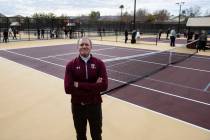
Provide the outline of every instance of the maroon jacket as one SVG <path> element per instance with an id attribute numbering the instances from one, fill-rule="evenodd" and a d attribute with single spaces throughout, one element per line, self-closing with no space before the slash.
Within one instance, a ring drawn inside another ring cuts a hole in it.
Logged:
<path id="1" fill-rule="evenodd" d="M 101 92 L 106 90 L 108 86 L 108 81 L 106 69 L 104 63 L 100 60 L 96 58 L 91 55 L 90 59 L 88 60 L 87 64 L 82 60 L 80 56 L 69 62 L 66 67 L 65 77 L 64 82 L 65 90 L 66 94 L 71 94 L 72 98 L 71 97 L 71 102 L 75 104 L 97 104 L 102 102 L 102 99 L 100 93 Z M 100 76 L 103 79 L 101 83 L 95 83 Z M 78 88 L 74 87 L 74 81 L 78 82 Z"/>

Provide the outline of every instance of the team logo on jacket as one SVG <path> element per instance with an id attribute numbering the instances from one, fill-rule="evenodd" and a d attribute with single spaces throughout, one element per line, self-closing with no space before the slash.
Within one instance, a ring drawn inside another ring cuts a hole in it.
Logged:
<path id="1" fill-rule="evenodd" d="M 96 69 L 96 68 L 95 64 L 91 64 L 91 69 Z"/>
<path id="2" fill-rule="evenodd" d="M 80 68 L 80 66 L 77 66 L 76 69 L 79 70 Z"/>

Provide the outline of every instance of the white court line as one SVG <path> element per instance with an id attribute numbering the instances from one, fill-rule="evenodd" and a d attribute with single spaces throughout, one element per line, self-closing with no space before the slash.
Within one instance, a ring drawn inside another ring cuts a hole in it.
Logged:
<path id="1" fill-rule="evenodd" d="M 128 84 L 130 85 L 141 88 L 156 92 L 166 95 L 171 96 L 182 99 L 193 102 L 198 103 L 204 105 L 210 106 L 210 104 L 208 103 L 203 102 L 199 101 L 184 97 L 176 95 L 170 94 L 172 93 L 165 92 L 158 90 L 157 90 L 150 88 L 146 87 L 133 84 Z M 6 50 L 4 50 L 4 51 L 14 54 L 25 57 L 29 58 L 43 62 L 47 62 L 46 63 L 54 65 L 65 68 L 65 66 L 54 63 L 39 59 L 40 58 L 36 58 L 29 56 L 25 55 L 10 51 Z M 126 82 L 111 78 L 108 78 L 108 79 L 122 83 L 126 83 Z"/>
<path id="2" fill-rule="evenodd" d="M 149 111 L 158 115 L 174 120 L 180 122 L 184 124 L 186 124 L 199 129 L 203 130 L 207 132 L 210 132 L 210 130 L 199 126 L 188 122 L 182 120 L 168 115 L 152 110 L 141 106 L 135 104 L 130 102 L 128 102 L 124 100 L 108 95 L 102 95 L 116 100 L 117 100 L 121 102 L 126 103 L 133 106 L 144 110 Z M 62 80 L 64 79 L 60 78 L 59 78 L 53 75 L 51 75 L 39 70 L 36 70 L 28 66 L 22 65 L 22 66 L 32 70 L 38 71 L 43 74 L 49 76 L 50 76 L 57 79 Z M 16 62 L 15 61 L 9 60 L 7 58 L 3 58 L 6 59 L 9 61 L 11 61 L 17 64 L 21 64 Z"/>
<path id="3" fill-rule="evenodd" d="M 0 50 L 9 50 L 7 49 L 11 50 L 15 50 L 24 49 L 36 48 L 48 47 L 52 46 L 50 47 L 54 46 L 57 47 L 55 46 L 68 45 L 75 45 L 73 44 L 56 44 L 52 45 L 54 44 L 50 44 L 46 46 L 36 46 L 28 47 L 28 46 L 17 48 L 1 48 Z M 45 40 L 30 40 L 33 41 L 47 41 Z"/>
<path id="4" fill-rule="evenodd" d="M 70 53 L 66 53 L 55 55 L 51 55 L 43 57 L 39 57 L 39 59 L 43 59 L 52 57 L 63 56 L 71 54 L 78 54 L 78 52 L 72 52 Z M 92 50 L 92 52 L 95 52 L 103 50 L 115 49 L 115 47 L 110 47 L 112 48 L 108 48 L 98 49 Z"/>
<path id="5" fill-rule="evenodd" d="M 52 58 L 65 61 L 69 61 L 69 59 L 65 59 L 54 57 L 50 57 Z M 111 57 L 113 56 L 103 55 L 106 56 Z M 92 54 L 96 54 L 98 53 L 94 53 Z"/>
<path id="6" fill-rule="evenodd" d="M 44 57 L 39 57 L 39 59 L 51 58 L 52 57 L 63 56 L 71 54 L 76 54 L 78 52 L 72 52 L 70 53 L 65 53 L 56 55 L 52 55 Z"/>
<path id="7" fill-rule="evenodd" d="M 9 50 L 15 50 L 19 49 L 17 50 L 22 49 L 26 49 L 35 48 L 50 47 L 54 47 L 67 45 L 71 45 L 76 47 L 77 45 L 76 41 L 74 44 L 65 43 L 67 44 L 63 43 L 65 44 L 50 44 L 46 46 L 41 46 L 43 45 L 38 46 L 34 46 L 30 47 L 27 46 L 18 48 L 9 48 Z M 92 46 L 100 46 L 98 47 L 106 46 L 111 47 L 108 45 L 101 45 L 95 44 Z M 1 48 L 0 50 L 8 50 L 8 48 Z M 34 41 L 47 41 L 45 40 L 31 40 Z"/>
<path id="8" fill-rule="evenodd" d="M 55 57 L 51 57 L 52 60 L 52 58 L 55 59 L 65 61 L 71 61 L 68 59 L 64 59 Z"/>
<path id="9" fill-rule="evenodd" d="M 94 54 L 104 56 L 112 57 L 116 57 L 116 56 L 104 54 L 98 53 L 92 53 Z"/>
<path id="10" fill-rule="evenodd" d="M 181 68 L 195 71 L 205 72 L 210 73 L 210 71 L 209 70 L 197 69 L 189 67 L 180 66 L 172 65 L 168 65 L 171 67 Z M 166 65 L 166 64 L 154 62 L 148 61 L 139 60 L 135 59 L 130 59 L 128 60 L 133 60 L 143 62 L 155 64 L 160 65 Z M 97 53 L 95 53 L 99 55 L 101 54 Z M 115 57 L 119 57 L 117 56 L 112 56 Z M 110 57 L 113 55 L 109 55 Z M 126 60 L 126 62 L 127 62 L 127 61 Z M 117 64 L 116 63 L 116 65 L 117 65 Z"/>
<path id="11" fill-rule="evenodd" d="M 22 54 L 14 52 L 7 50 L 2 50 L 6 52 L 7 52 L 21 56 L 26 57 L 32 59 L 37 60 L 41 62 L 43 62 L 54 65 L 61 67 L 64 67 L 65 69 L 65 66 L 54 63 L 47 61 L 37 58 L 29 56 Z"/>
<path id="12" fill-rule="evenodd" d="M 210 106 L 210 103 L 208 103 L 196 100 L 184 97 L 177 95 L 172 94 L 167 92 L 165 92 L 158 90 L 146 87 L 134 84 L 128 84 L 130 85 L 141 88 L 145 89 L 159 93 L 166 95 L 172 96 L 178 98 L 186 100 L 197 103 L 204 105 Z M 111 78 L 108 78 L 111 80 L 125 84 L 126 84 L 126 82 Z"/>
<path id="13" fill-rule="evenodd" d="M 63 56 L 71 54 L 76 54 L 79 52 L 73 52 L 71 53 L 66 53 L 55 55 L 51 55 L 43 57 L 38 57 L 41 59 L 48 58 L 52 57 Z M 95 52 L 103 50 L 116 49 L 123 49 L 130 50 L 134 50 L 134 49 L 119 47 L 120 48 L 112 47 L 108 47 L 110 48 L 96 49 L 91 51 L 94 52 Z M 147 52 L 151 52 L 153 51 L 140 50 L 138 51 Z M 109 55 L 111 56 L 109 57 L 115 57 L 113 56 Z M 97 54 L 96 52 L 95 54 Z"/>
<path id="14" fill-rule="evenodd" d="M 200 91 L 207 92 L 208 93 L 207 89 L 209 88 L 207 86 L 204 90 L 196 88 L 195 88 L 188 86 L 178 84 L 171 82 L 166 82 L 164 81 L 151 78 L 144 78 L 146 79 L 159 82 L 166 84 L 173 85 L 177 86 L 191 89 Z M 133 76 L 137 76 L 138 75 L 134 75 L 127 73 L 121 72 L 109 69 L 107 69 L 111 71 L 120 73 Z M 110 67 L 115 66 L 123 63 L 130 62 L 128 61 L 124 61 L 126 62 L 118 63 L 113 65 L 107 66 Z M 93 53 L 95 54 L 104 56 L 113 57 L 112 55 L 106 55 L 97 53 Z M 67 59 L 55 58 L 56 59 L 64 61 L 69 61 Z M 162 65 L 164 65 L 159 63 L 150 62 L 151 63 Z M 148 62 L 146 61 L 141 61 L 144 62 Z M 209 82 L 209 86 L 210 88 L 210 84 Z M 172 64 L 171 66 L 173 66 Z"/>
<path id="15" fill-rule="evenodd" d="M 116 66 L 117 65 L 129 62 L 133 60 L 136 61 L 149 63 L 154 64 L 161 65 L 165 65 L 167 64 L 158 63 L 149 61 L 145 61 L 136 59 L 128 59 L 128 61 L 123 61 L 125 62 L 117 63 L 112 65 L 106 66 L 109 67 Z M 113 57 L 114 57 L 114 58 L 118 56 L 108 55 L 106 55 L 98 53 L 93 53 L 95 54 L 104 56 Z M 145 58 L 146 58 L 146 57 L 145 56 Z"/>
<path id="16" fill-rule="evenodd" d="M 49 57 L 51 58 L 64 61 L 71 61 L 69 59 L 65 59 L 56 57 Z M 95 54 L 95 53 L 94 52 L 94 54 Z"/>
<path id="17" fill-rule="evenodd" d="M 119 101 L 133 106 L 139 108 L 153 113 L 164 117 L 169 118 L 176 121 L 180 122 L 184 124 L 190 125 L 191 126 L 205 131 L 210 132 L 210 130 L 196 125 L 185 121 L 179 119 L 165 114 L 152 110 L 138 105 L 134 104 L 130 102 L 128 102 L 124 100 L 118 98 L 108 95 L 103 95 L 108 97 Z"/>
<path id="18" fill-rule="evenodd" d="M 206 58 L 208 57 L 195 56 L 192 56 L 193 58 L 204 59 L 210 60 L 210 57 Z"/>
<path id="19" fill-rule="evenodd" d="M 178 68 L 181 68 L 195 71 L 203 72 L 210 73 L 210 71 L 209 70 L 197 69 L 188 67 L 178 66 L 172 65 L 168 65 L 170 66 Z"/>
<path id="20" fill-rule="evenodd" d="M 170 82 L 167 82 L 151 78 L 144 78 L 146 79 L 155 81 L 160 82 L 166 84 L 168 84 L 177 86 L 191 89 L 201 91 L 208 92 L 206 88 L 204 90 L 196 88 L 195 88 L 188 86 L 178 84 Z M 161 65 L 166 65 L 164 64 L 158 63 L 147 61 L 137 60 L 135 61 L 138 61 L 150 63 Z M 93 53 L 93 54 L 105 56 L 111 57 L 115 57 L 117 56 L 103 54 L 97 53 Z M 137 76 L 138 75 L 134 75 L 127 73 L 116 71 L 110 69 L 108 70 L 112 71 L 125 74 L 133 76 Z M 113 65 L 107 66 L 110 67 L 114 66 L 124 63 L 129 62 L 131 61 L 124 61 L 126 62 L 118 63 Z M 208 72 L 210 71 L 203 70 L 199 70 L 200 71 Z M 59 59 L 61 60 L 68 61 L 65 59 Z M 176 67 L 182 68 L 184 67 L 178 66 Z M 169 65 L 173 67 L 175 65 Z M 135 60 L 136 59 L 129 59 L 131 60 Z M 193 70 L 197 70 L 199 69 L 193 69 Z M 210 82 L 209 85 L 210 87 Z M 191 69 L 192 71 L 192 67 Z"/>
<path id="21" fill-rule="evenodd" d="M 207 91 L 210 86 L 210 82 L 209 82 L 206 87 L 205 87 L 203 91 L 207 92 Z"/>
<path id="22" fill-rule="evenodd" d="M 171 85 L 177 86 L 185 88 L 187 88 L 195 90 L 202 91 L 203 92 L 203 90 L 201 89 L 188 86 L 175 83 L 171 82 L 167 82 L 155 79 L 151 78 L 146 78 L 146 79 L 158 82 Z M 208 92 L 209 91 L 204 91 L 204 92 Z"/>
<path id="23" fill-rule="evenodd" d="M 52 45 L 42 46 L 33 46 L 29 48 L 37 48 L 45 47 L 54 46 L 69 45 L 76 45 L 76 43 L 74 44 L 70 44 L 66 43 L 68 44 L 57 44 L 53 45 L 52 43 Z M 130 48 L 118 46 L 115 46 L 115 48 L 121 49 L 134 50 L 138 50 L 138 48 Z M 191 57 L 195 58 L 193 57 L 197 58 L 202 59 L 205 59 L 210 60 L 210 58 L 203 57 L 201 56 L 197 56 L 195 55 Z M 96 44 L 93 44 L 93 48 L 95 46 L 99 46 L 100 47 L 105 46 L 110 47 L 111 45 Z M 30 47 L 27 46 L 26 47 L 14 48 L 9 48 L 9 50 L 23 49 L 28 48 Z M 154 52 L 150 50 L 139 49 L 139 51 L 148 52 Z M 8 50 L 8 48 L 0 48 L 0 50 Z M 47 41 L 45 40 L 35 40 L 38 41 Z"/>
<path id="24" fill-rule="evenodd" d="M 205 91 L 201 89 L 195 88 L 188 86 L 183 85 L 174 83 L 172 82 L 167 82 L 155 79 L 147 77 L 148 78 L 143 78 L 145 79 L 158 82 L 170 85 L 181 87 L 191 89 L 200 91 L 204 92 L 208 92 L 209 91 Z M 137 78 L 141 76 L 137 75 L 131 74 L 130 73 L 122 72 L 110 69 L 108 69 L 106 70 L 112 71 L 118 73 L 124 74 L 125 75 L 132 76 Z M 210 82 L 209 85 L 210 87 Z"/>

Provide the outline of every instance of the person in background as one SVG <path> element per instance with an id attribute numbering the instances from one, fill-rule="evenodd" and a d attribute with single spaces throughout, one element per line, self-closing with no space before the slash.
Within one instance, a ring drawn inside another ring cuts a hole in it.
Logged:
<path id="1" fill-rule="evenodd" d="M 170 33 L 170 29 L 169 27 L 166 33 L 166 38 L 168 41 L 168 37 Z"/>
<path id="2" fill-rule="evenodd" d="M 3 33 L 3 42 L 7 43 L 8 41 L 8 30 L 6 28 Z"/>
<path id="3" fill-rule="evenodd" d="M 138 40 L 140 39 L 140 31 L 137 31 L 136 34 L 136 38 L 135 36 L 136 40 Z"/>
<path id="4" fill-rule="evenodd" d="M 162 30 L 160 28 L 159 33 L 159 41 L 160 39 L 162 34 Z"/>
<path id="5" fill-rule="evenodd" d="M 172 28 L 172 30 L 170 32 L 170 46 L 174 47 L 175 45 L 176 36 L 176 32 L 174 28 Z"/>
<path id="6" fill-rule="evenodd" d="M 17 31 L 14 27 L 13 29 L 13 40 L 16 39 L 17 41 L 16 33 L 17 35 Z"/>
<path id="7" fill-rule="evenodd" d="M 105 37 L 105 28 L 101 29 L 103 30 L 103 34 Z"/>
<path id="8" fill-rule="evenodd" d="M 197 40 L 199 37 L 199 32 L 197 31 L 195 31 L 194 36 L 194 40 Z"/>
<path id="9" fill-rule="evenodd" d="M 127 43 L 128 37 L 128 32 L 126 28 L 125 33 L 125 43 Z"/>
<path id="10" fill-rule="evenodd" d="M 202 30 L 200 35 L 199 38 L 199 46 L 198 44 L 199 47 L 198 49 L 200 52 L 201 48 L 204 52 L 205 51 L 207 42 L 207 35 L 205 31 L 206 30 Z"/>
<path id="11" fill-rule="evenodd" d="M 39 40 L 40 38 L 40 29 L 38 27 L 37 32 L 37 36 Z"/>
<path id="12" fill-rule="evenodd" d="M 188 31 L 187 40 L 189 42 L 191 42 L 193 38 L 194 32 L 190 31 Z"/>
<path id="13" fill-rule="evenodd" d="M 44 39 L 45 30 L 43 29 L 41 29 L 41 38 Z"/>

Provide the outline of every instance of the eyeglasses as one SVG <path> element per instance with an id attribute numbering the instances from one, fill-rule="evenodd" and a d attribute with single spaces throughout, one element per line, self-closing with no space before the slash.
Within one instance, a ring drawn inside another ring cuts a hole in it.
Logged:
<path id="1" fill-rule="evenodd" d="M 83 43 L 81 44 L 79 45 L 81 46 L 91 46 L 87 43 Z"/>

